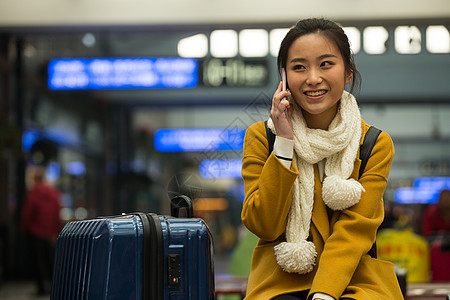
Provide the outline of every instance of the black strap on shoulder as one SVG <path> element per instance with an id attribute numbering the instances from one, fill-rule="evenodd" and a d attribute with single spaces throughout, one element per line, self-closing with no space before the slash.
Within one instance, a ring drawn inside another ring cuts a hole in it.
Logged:
<path id="1" fill-rule="evenodd" d="M 275 134 L 268 128 L 267 124 L 267 120 L 264 122 L 266 131 L 266 136 L 268 141 L 269 151 L 269 156 L 272 153 L 275 140 Z"/>
<path id="2" fill-rule="evenodd" d="M 363 143 L 360 148 L 360 155 L 361 165 L 359 171 L 359 178 L 361 178 L 373 148 L 379 135 L 381 132 L 381 130 L 375 127 L 371 126 L 366 133 L 364 138 Z"/>
<path id="3" fill-rule="evenodd" d="M 359 171 L 359 177 L 357 178 L 361 178 L 373 148 L 379 135 L 381 132 L 381 130 L 375 127 L 371 126 L 366 133 L 364 138 L 363 143 L 360 148 L 360 155 L 361 165 Z M 377 251 L 376 242 L 374 242 L 371 248 L 368 252 L 369 255 L 373 258 L 377 258 Z"/>

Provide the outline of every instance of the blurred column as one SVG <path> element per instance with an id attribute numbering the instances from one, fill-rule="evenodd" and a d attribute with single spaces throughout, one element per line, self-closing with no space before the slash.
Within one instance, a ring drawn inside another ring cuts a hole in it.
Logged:
<path id="1" fill-rule="evenodd" d="M 6 143 L 6 130 L 8 126 L 9 115 L 9 102 L 8 87 L 9 83 L 8 68 L 8 43 L 9 37 L 4 35 L 0 37 L 0 170 L 3 170 L 0 173 L 0 280 L 4 279 L 6 271 L 8 267 L 7 263 L 8 259 L 7 250 L 9 244 L 8 223 L 9 225 L 8 210 L 9 181 L 8 174 L 9 172 L 7 154 L 8 151 Z"/>
<path id="2" fill-rule="evenodd" d="M 110 160 L 114 167 L 112 168 L 113 172 L 113 212 L 116 213 L 128 212 L 135 209 L 135 200 L 133 197 L 132 185 L 133 187 L 133 178 L 130 160 L 134 142 L 131 132 L 130 119 L 130 112 L 125 106 L 119 105 L 114 105 L 111 110 L 110 123 L 106 128 L 108 144 L 111 146 L 106 147 L 106 155 Z"/>
<path id="3" fill-rule="evenodd" d="M 17 75 L 17 71 L 22 68 L 18 59 L 19 51 L 17 51 L 19 44 L 15 38 L 8 34 L 0 35 L 0 171 L 0 279 L 8 277 L 9 273 L 13 271 L 12 263 L 14 255 L 14 236 L 16 236 L 19 220 L 21 203 L 24 193 L 24 166 L 23 157 L 21 149 L 22 117 L 21 118 L 22 104 L 21 98 L 23 86 L 18 87 L 22 79 Z"/>
<path id="4" fill-rule="evenodd" d="M 23 59 L 23 40 L 19 38 L 14 41 L 15 58 L 14 65 L 14 87 L 13 98 L 14 107 L 15 123 L 18 129 L 19 147 L 19 153 L 17 153 L 16 180 L 16 191 L 17 207 L 15 216 L 16 224 L 18 225 L 20 221 L 20 215 L 26 191 L 25 178 L 25 170 L 26 166 L 23 154 L 21 150 L 22 146 L 22 137 L 24 121 L 23 115 L 24 109 L 24 99 L 25 91 Z"/>

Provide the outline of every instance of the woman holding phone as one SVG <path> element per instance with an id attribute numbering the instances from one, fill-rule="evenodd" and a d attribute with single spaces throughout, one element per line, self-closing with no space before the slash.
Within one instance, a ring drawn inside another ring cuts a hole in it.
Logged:
<path id="1" fill-rule="evenodd" d="M 393 143 L 388 134 L 383 132 L 379 135 L 363 173 L 359 179 L 358 173 L 361 162 L 358 157 L 360 146 L 369 127 L 362 118 L 355 98 L 351 93 L 359 83 L 359 74 L 354 64 L 348 39 L 341 27 L 334 22 L 323 19 L 308 19 L 300 21 L 289 30 L 281 44 L 278 59 L 278 70 L 286 72 L 286 90 L 281 81 L 273 96 L 271 111 L 267 126 L 276 136 L 272 153 L 270 153 L 264 122 L 255 123 L 248 128 L 245 138 L 242 172 L 244 183 L 245 197 L 242 213 L 243 224 L 260 239 L 254 250 L 250 275 L 248 280 L 247 299 L 355 299 L 362 300 L 385 299 L 403 299 L 392 264 L 367 255 L 375 240 L 377 228 L 383 220 L 383 206 L 382 199 L 394 153 Z M 344 90 L 346 84 L 351 86 L 350 93 Z"/>

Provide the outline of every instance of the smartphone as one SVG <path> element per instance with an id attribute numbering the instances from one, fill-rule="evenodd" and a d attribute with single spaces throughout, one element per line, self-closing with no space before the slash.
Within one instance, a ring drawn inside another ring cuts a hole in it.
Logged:
<path id="1" fill-rule="evenodd" d="M 284 68 L 281 69 L 282 85 L 282 91 L 286 91 L 287 87 L 286 81 L 287 83 L 286 76 L 286 72 Z M 287 119 L 288 117 L 288 113 L 287 108 L 284 112 L 286 116 Z M 286 98 L 281 99 L 284 100 L 286 100 Z"/>

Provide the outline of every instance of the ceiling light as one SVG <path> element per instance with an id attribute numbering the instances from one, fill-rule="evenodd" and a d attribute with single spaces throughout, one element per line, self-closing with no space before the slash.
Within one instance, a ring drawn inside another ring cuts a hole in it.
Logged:
<path id="1" fill-rule="evenodd" d="M 269 50 L 268 35 L 267 31 L 262 29 L 248 29 L 242 30 L 239 34 L 239 50 L 240 54 L 244 57 L 263 57 L 267 56 Z"/>
<path id="2" fill-rule="evenodd" d="M 238 51 L 238 36 L 236 31 L 232 30 L 216 30 L 211 32 L 210 39 L 210 51 L 212 56 L 217 57 L 233 57 L 237 55 Z"/>
<path id="3" fill-rule="evenodd" d="M 395 39 L 395 48 L 398 53 L 403 54 L 415 54 L 420 53 L 421 49 L 421 33 L 419 29 L 415 26 L 397 26 L 394 31 Z"/>
<path id="4" fill-rule="evenodd" d="M 279 56 L 278 55 L 279 49 L 282 41 L 289 30 L 289 28 L 279 28 L 271 30 L 270 35 L 270 54 L 275 57 Z"/>
<path id="5" fill-rule="evenodd" d="M 96 40 L 95 36 L 91 33 L 87 33 L 82 37 L 82 41 L 83 45 L 89 48 L 94 46 L 96 42 Z"/>
<path id="6" fill-rule="evenodd" d="M 448 30 L 445 26 L 441 25 L 436 25 L 434 26 L 428 26 L 426 30 L 426 44 L 427 50 L 431 53 L 450 53 L 450 35 Z"/>
<path id="7" fill-rule="evenodd" d="M 349 40 L 352 52 L 355 54 L 359 52 L 360 51 L 361 41 L 360 30 L 359 30 L 355 27 L 343 27 L 343 29 Z"/>
<path id="8" fill-rule="evenodd" d="M 205 57 L 208 52 L 208 40 L 206 34 L 198 34 L 191 36 L 187 37 L 180 40 L 177 45 L 178 55 L 182 57 L 189 57 L 196 58 Z"/>
<path id="9" fill-rule="evenodd" d="M 388 32 L 385 27 L 379 26 L 371 26 L 365 28 L 363 32 L 363 43 L 365 52 L 369 54 L 383 54 L 386 50 L 386 43 L 389 36 Z"/>

